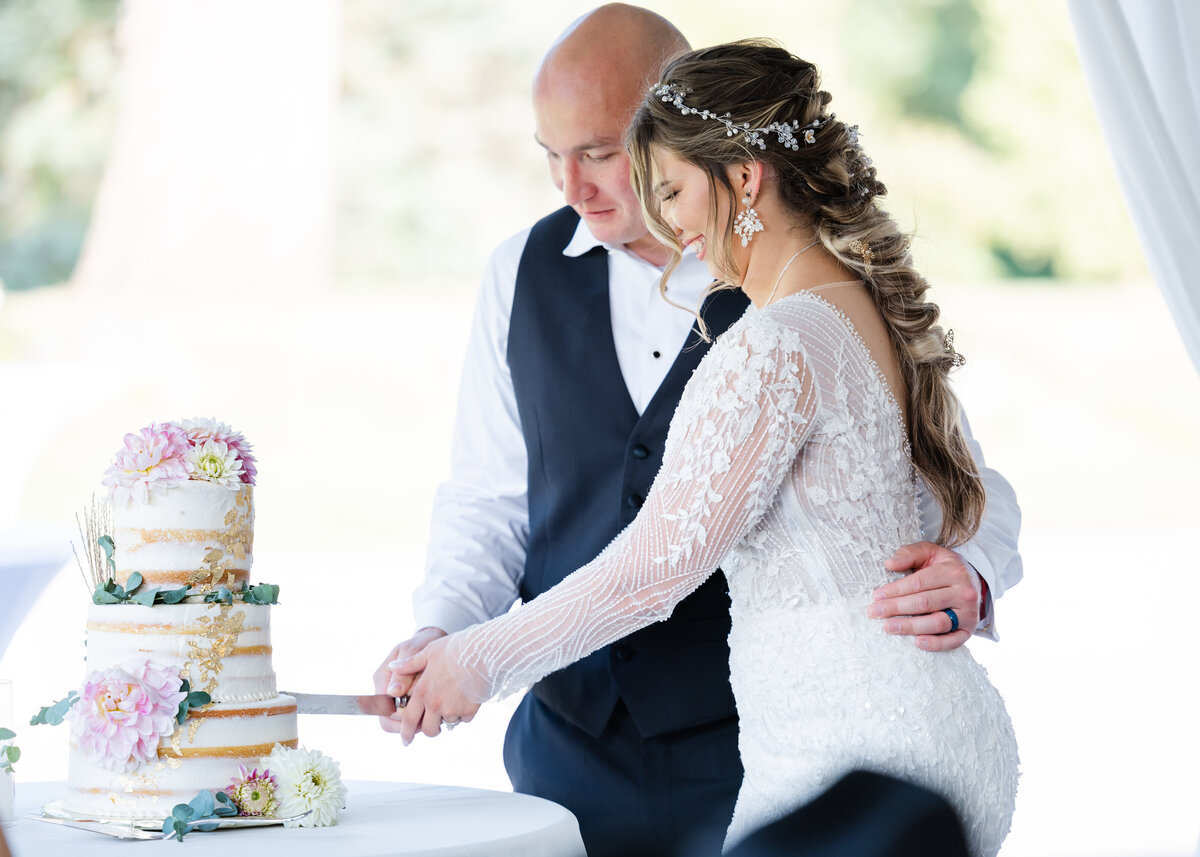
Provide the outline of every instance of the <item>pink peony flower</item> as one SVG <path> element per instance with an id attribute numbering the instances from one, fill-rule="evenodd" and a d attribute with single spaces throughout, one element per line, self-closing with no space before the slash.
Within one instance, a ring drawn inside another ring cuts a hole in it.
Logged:
<path id="1" fill-rule="evenodd" d="M 174 733 L 179 705 L 186 695 L 181 689 L 182 681 L 177 671 L 147 661 L 133 662 L 90 673 L 85 681 L 78 702 L 72 711 L 72 734 L 80 750 L 86 758 L 112 770 L 123 772 L 156 758 L 160 740 Z"/>
<path id="2" fill-rule="evenodd" d="M 252 453 L 252 446 L 243 435 L 222 422 L 209 418 L 194 418 L 181 421 L 181 427 L 193 444 L 201 445 L 208 441 L 218 441 L 226 444 L 229 449 L 235 451 L 242 466 L 241 482 L 254 485 L 257 478 L 256 460 Z"/>
<path id="3" fill-rule="evenodd" d="M 134 500 L 146 502 L 151 491 L 169 488 L 189 479 L 184 457 L 191 444 L 181 428 L 171 423 L 153 423 L 138 432 L 125 435 L 123 448 L 117 452 L 110 467 L 105 471 L 102 483 L 110 488 L 110 499 L 115 504 L 124 504 Z"/>
<path id="4" fill-rule="evenodd" d="M 233 778 L 226 792 L 238 810 L 239 814 L 245 816 L 273 816 L 279 803 L 276 793 L 278 786 L 276 779 L 266 767 L 261 774 L 255 769 L 248 773 L 244 765 L 239 765 L 239 776 Z"/>

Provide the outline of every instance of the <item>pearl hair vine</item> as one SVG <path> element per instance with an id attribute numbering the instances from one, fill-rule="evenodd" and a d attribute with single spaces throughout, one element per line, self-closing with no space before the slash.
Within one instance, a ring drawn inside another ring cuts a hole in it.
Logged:
<path id="1" fill-rule="evenodd" d="M 797 120 L 771 123 L 763 127 L 751 128 L 749 123 L 737 124 L 730 119 L 731 113 L 720 115 L 708 110 L 685 105 L 684 98 L 692 90 L 679 84 L 657 84 L 651 91 L 664 102 L 670 102 L 685 115 L 696 115 L 705 120 L 712 119 L 720 122 L 726 126 L 726 137 L 744 135 L 746 142 L 763 150 L 768 146 L 762 135 L 775 134 L 779 143 L 796 152 L 800 148 L 797 136 L 807 144 L 815 143 L 816 133 L 835 117 L 835 113 L 820 117 L 802 127 Z M 857 141 L 857 125 L 851 131 L 852 143 Z"/>

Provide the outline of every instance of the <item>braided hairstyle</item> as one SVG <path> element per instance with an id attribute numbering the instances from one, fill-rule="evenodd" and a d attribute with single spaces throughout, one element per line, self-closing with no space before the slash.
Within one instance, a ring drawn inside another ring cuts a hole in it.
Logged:
<path id="1" fill-rule="evenodd" d="M 970 539 L 978 528 L 987 497 L 962 431 L 959 406 L 947 373 L 963 361 L 939 325 L 939 306 L 925 298 L 929 283 L 913 268 L 909 238 L 875 201 L 887 192 L 858 143 L 857 130 L 825 112 L 832 96 L 821 89 L 817 67 L 767 40 L 744 40 L 685 53 L 668 64 L 635 113 L 625 139 L 632 163 L 632 181 L 651 231 L 673 251 L 662 286 L 680 261 L 682 248 L 671 226 L 662 218 L 654 191 L 653 147 L 664 148 L 707 174 L 714 201 L 724 192 L 730 199 L 726 224 L 714 224 L 707 252 L 731 281 L 741 277 L 731 249 L 737 197 L 726 168 L 754 160 L 773 167 L 782 203 L 799 224 L 810 224 L 824 248 L 863 280 L 885 324 L 908 390 L 909 435 L 913 463 L 944 512 L 938 543 L 952 547 Z M 760 132 L 765 149 L 715 117 L 726 117 L 737 125 L 759 130 L 777 123 L 796 124 L 794 149 L 772 132 Z M 682 94 L 686 113 L 673 101 L 672 94 Z M 658 92 L 659 85 L 672 85 L 671 94 Z M 709 291 L 733 286 L 717 281 Z M 810 143 L 804 135 L 805 127 L 813 129 Z"/>

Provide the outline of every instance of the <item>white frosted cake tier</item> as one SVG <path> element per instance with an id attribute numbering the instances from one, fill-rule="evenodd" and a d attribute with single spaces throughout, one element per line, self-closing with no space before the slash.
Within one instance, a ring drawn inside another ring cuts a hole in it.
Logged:
<path id="1" fill-rule="evenodd" d="M 252 487 L 244 483 L 233 489 L 211 482 L 187 481 L 174 487 L 152 491 L 146 503 L 113 504 L 112 513 L 115 546 L 116 581 L 123 585 L 132 572 L 140 572 L 147 585 L 169 588 L 190 584 L 208 585 L 223 582 L 232 589 L 234 584 L 247 581 L 252 563 L 254 512 Z"/>
<path id="2" fill-rule="evenodd" d="M 273 669 L 270 627 L 270 606 L 237 602 L 232 605 L 205 603 L 158 604 L 150 607 L 134 604 L 93 605 L 89 608 L 86 636 L 87 660 L 89 671 L 149 659 L 161 665 L 177 667 L 193 689 L 210 693 L 214 702 L 235 703 L 269 700 L 277 694 L 276 677 Z"/>
<path id="3" fill-rule="evenodd" d="M 262 767 L 260 761 L 277 743 L 296 748 L 298 740 L 295 698 L 279 694 L 263 701 L 235 704 L 212 704 L 190 714 L 188 720 L 171 736 L 161 740 L 157 761 L 147 763 L 128 773 L 115 772 L 85 758 L 72 741 L 69 756 L 68 788 L 63 808 L 73 813 L 110 818 L 166 818 L 176 804 L 189 802 L 201 790 L 220 791 L 226 789 L 242 764 L 248 770 Z"/>

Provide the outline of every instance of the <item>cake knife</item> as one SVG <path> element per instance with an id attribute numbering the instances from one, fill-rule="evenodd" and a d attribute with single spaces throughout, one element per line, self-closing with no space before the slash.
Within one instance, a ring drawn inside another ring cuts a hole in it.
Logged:
<path id="1" fill-rule="evenodd" d="M 400 702 L 402 698 L 398 698 L 386 695 L 343 695 L 298 693 L 281 690 L 281 694 L 295 697 L 298 713 L 328 715 L 362 715 L 389 716 L 401 707 Z"/>

